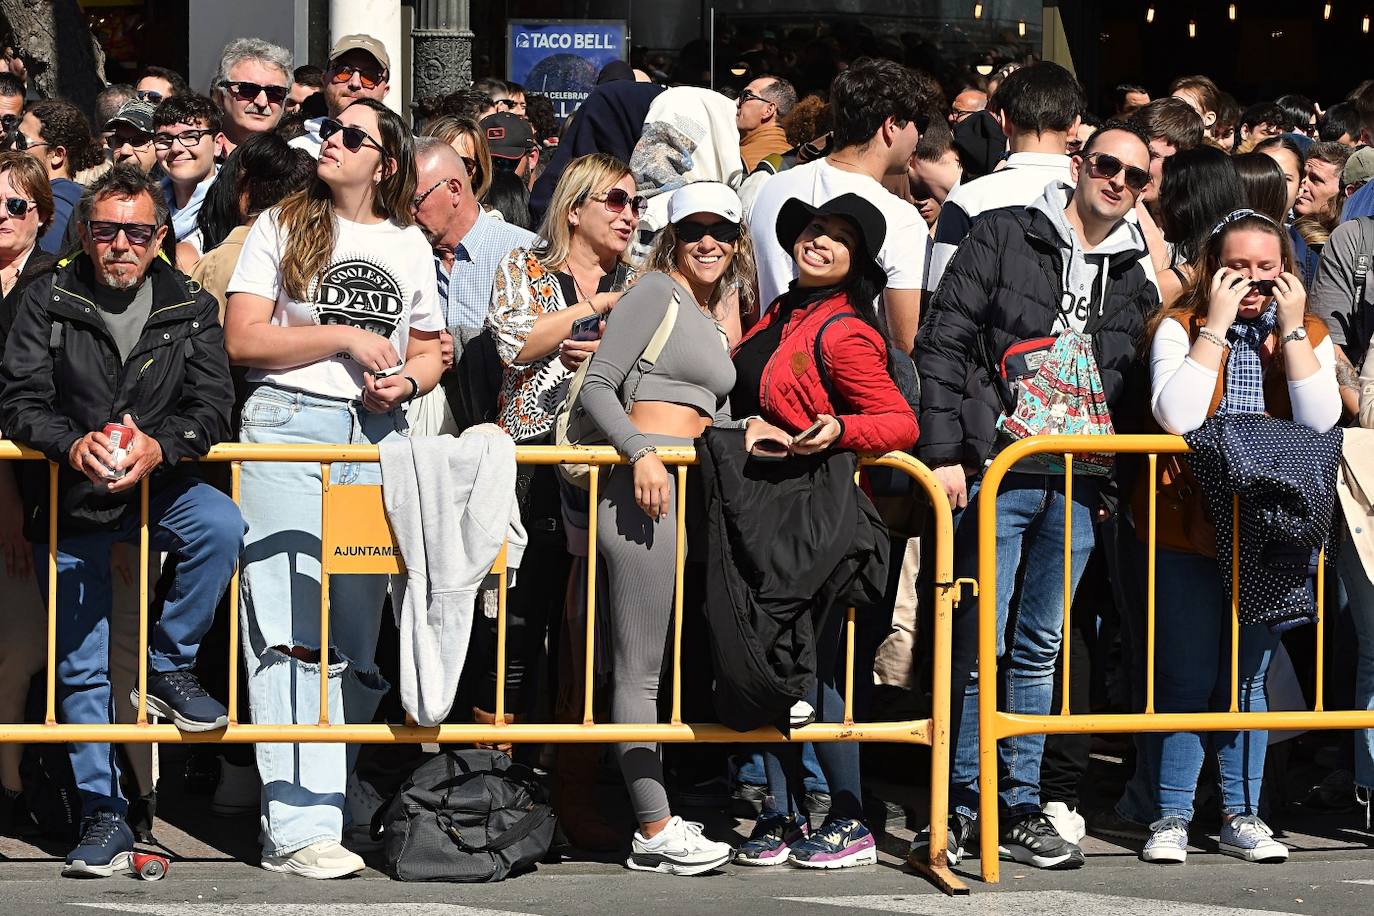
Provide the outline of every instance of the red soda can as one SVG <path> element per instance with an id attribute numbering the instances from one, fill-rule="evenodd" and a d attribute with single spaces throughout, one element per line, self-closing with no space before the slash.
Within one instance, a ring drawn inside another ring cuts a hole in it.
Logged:
<path id="1" fill-rule="evenodd" d="M 120 467 L 127 454 L 134 436 L 134 429 L 118 423 L 110 422 L 104 426 L 103 433 L 110 441 L 110 452 L 113 463 L 113 467 L 107 467 L 106 477 L 110 479 L 119 479 L 125 475 L 126 469 Z"/>

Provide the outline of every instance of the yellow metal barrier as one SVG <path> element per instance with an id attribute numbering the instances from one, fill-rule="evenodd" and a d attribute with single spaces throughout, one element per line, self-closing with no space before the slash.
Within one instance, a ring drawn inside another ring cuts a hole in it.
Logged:
<path id="1" fill-rule="evenodd" d="M 585 677 L 582 724 L 505 723 L 506 584 L 504 548 L 492 571 L 499 574 L 497 630 L 497 681 L 493 724 L 443 724 L 435 727 L 378 723 L 330 723 L 327 678 L 320 679 L 320 722 L 316 725 L 257 725 L 238 722 L 239 633 L 237 569 L 229 587 L 228 727 L 212 732 L 184 733 L 171 724 L 151 725 L 146 709 L 149 532 L 147 479 L 140 484 L 139 709 L 135 724 L 58 724 L 55 712 L 57 549 L 57 465 L 49 464 L 48 653 L 45 724 L 0 724 L 0 742 L 225 743 L 287 742 L 408 743 L 535 742 L 565 743 L 666 742 L 891 742 L 931 746 L 931 823 L 944 824 L 948 811 L 950 646 L 951 616 L 959 592 L 953 580 L 952 514 L 945 494 L 929 469 L 904 453 L 862 457 L 861 464 L 899 469 L 911 477 L 932 505 L 934 548 L 933 718 L 896 722 L 854 722 L 852 704 L 854 669 L 855 611 L 847 609 L 844 717 L 841 723 L 814 723 L 785 734 L 773 727 L 740 732 L 719 724 L 684 723 L 681 717 L 681 657 L 687 470 L 697 460 L 691 447 L 662 448 L 657 456 L 677 474 L 677 553 L 673 627 L 671 715 L 668 723 L 595 723 L 593 677 Z M 320 646 L 329 645 L 329 579 L 331 575 L 401 572 L 403 561 L 386 520 L 379 486 L 332 485 L 331 468 L 335 462 L 375 463 L 379 460 L 376 446 L 292 446 L 227 444 L 214 447 L 202 461 L 231 464 L 231 497 L 239 502 L 242 462 L 319 462 L 322 477 Z M 627 463 L 613 448 L 517 447 L 518 465 L 587 464 L 602 466 Z M 934 830 L 928 861 L 909 863 L 948 893 L 968 892 L 948 868 L 944 830 Z M 594 671 L 597 546 L 594 535 L 588 540 L 585 672 Z M 0 460 L 43 460 L 43 454 L 0 440 Z M 596 531 L 600 475 L 590 476 L 588 531 Z"/>
<path id="2" fill-rule="evenodd" d="M 1154 709 L 1157 486 L 1158 455 L 1189 452 L 1183 438 L 1168 435 L 1040 436 L 1015 442 L 999 454 L 984 474 L 979 493 L 979 617 L 978 624 L 980 853 L 982 878 L 990 883 L 999 881 L 999 828 L 997 740 L 1025 735 L 1103 733 L 1345 729 L 1374 727 L 1374 711 L 1333 711 L 1324 709 L 1324 561 L 1317 564 L 1316 692 L 1312 711 L 1239 712 L 1239 640 L 1238 537 L 1232 540 L 1231 692 L 1228 712 L 1156 713 Z M 1134 519 L 1147 533 L 1146 707 L 1144 712 L 1127 714 L 1073 714 L 1070 708 L 1068 639 L 1072 601 L 1069 556 L 1071 532 L 1073 455 L 1084 453 L 1141 454 L 1148 455 L 1149 494 L 1147 519 Z M 997 709 L 996 610 L 997 606 L 996 497 L 1004 478 L 1017 462 L 1041 453 L 1062 457 L 1066 467 L 1064 602 L 1063 696 L 1059 713 L 1041 716 L 1005 713 Z M 1233 522 L 1238 516 L 1238 501 L 1233 503 Z"/>

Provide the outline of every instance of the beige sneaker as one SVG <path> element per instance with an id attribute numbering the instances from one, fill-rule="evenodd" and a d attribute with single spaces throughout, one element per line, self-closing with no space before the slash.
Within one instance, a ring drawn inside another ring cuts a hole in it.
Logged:
<path id="1" fill-rule="evenodd" d="M 334 840 L 321 840 L 285 856 L 263 856 L 261 866 L 266 870 L 291 874 L 317 879 L 330 879 L 343 877 L 363 871 L 366 867 L 363 859 Z"/>

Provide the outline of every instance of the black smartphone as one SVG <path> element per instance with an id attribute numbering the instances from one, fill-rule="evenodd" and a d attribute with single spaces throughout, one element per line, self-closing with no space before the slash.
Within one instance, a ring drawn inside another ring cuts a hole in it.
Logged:
<path id="1" fill-rule="evenodd" d="M 791 454 L 788 444 L 772 439 L 760 439 L 755 442 L 750 452 L 751 456 L 760 460 L 779 461 L 786 458 Z"/>
<path id="2" fill-rule="evenodd" d="M 590 341 L 599 339 L 601 335 L 600 325 L 602 320 L 601 316 L 595 314 L 573 321 L 569 338 L 575 341 Z"/>

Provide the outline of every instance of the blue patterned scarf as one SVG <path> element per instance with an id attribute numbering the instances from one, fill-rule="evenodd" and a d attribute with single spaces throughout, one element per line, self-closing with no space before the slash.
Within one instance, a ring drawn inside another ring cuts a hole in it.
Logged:
<path id="1" fill-rule="evenodd" d="M 1226 334 L 1230 345 L 1223 396 L 1217 414 L 1236 413 L 1263 414 L 1265 410 L 1263 386 L 1263 369 L 1260 354 L 1263 344 L 1274 330 L 1277 320 L 1277 303 L 1271 302 L 1270 306 L 1252 321 L 1236 320 Z"/>

